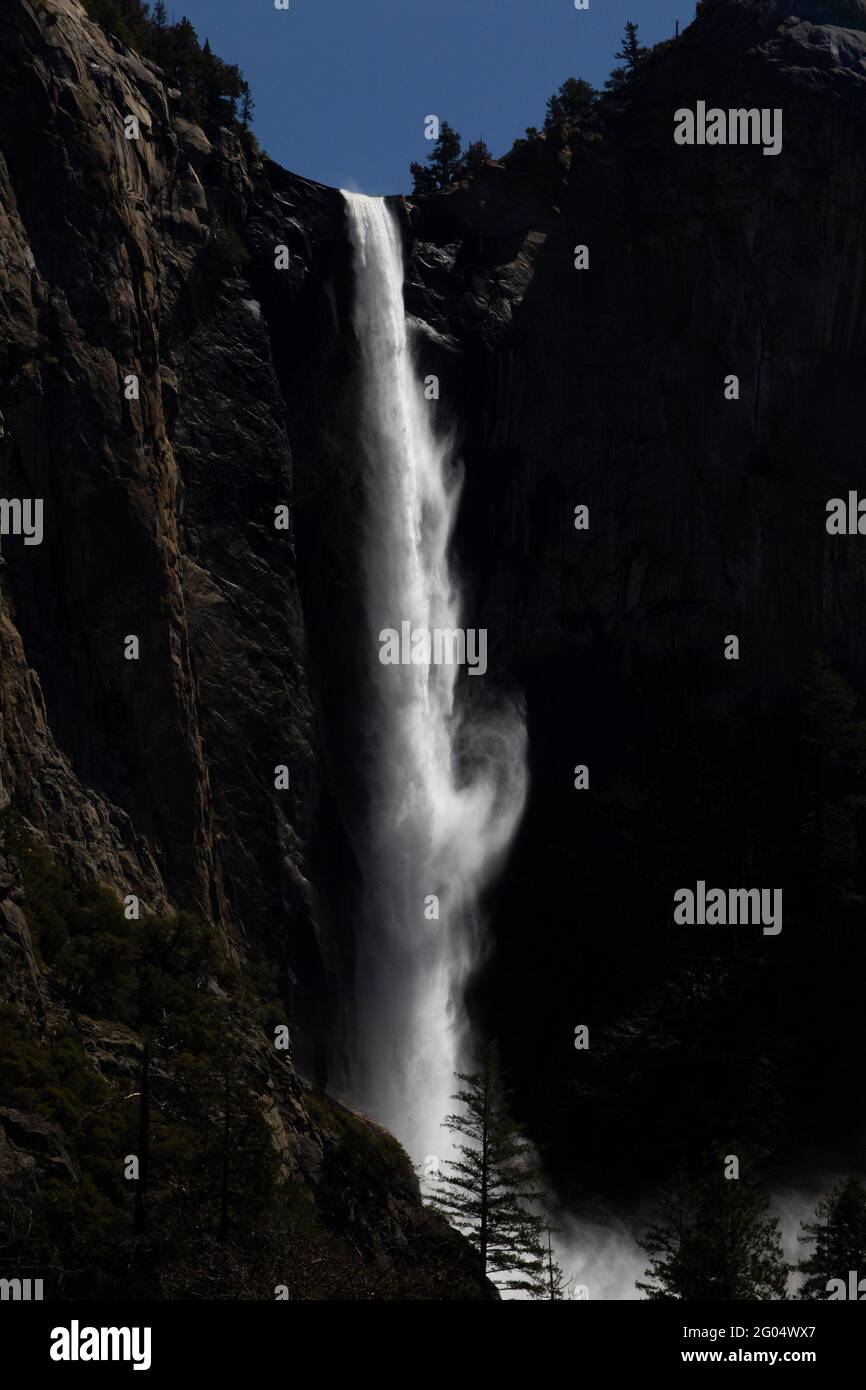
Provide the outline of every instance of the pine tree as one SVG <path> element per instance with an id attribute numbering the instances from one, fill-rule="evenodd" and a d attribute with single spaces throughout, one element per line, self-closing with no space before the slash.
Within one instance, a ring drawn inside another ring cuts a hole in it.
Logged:
<path id="1" fill-rule="evenodd" d="M 151 33 L 149 47 L 149 54 L 159 66 L 165 67 L 170 53 L 170 34 L 167 10 L 164 0 L 156 0 L 152 10 L 150 19 L 151 27 Z"/>
<path id="2" fill-rule="evenodd" d="M 568 78 L 561 86 L 555 94 L 548 99 L 544 130 L 548 132 L 561 126 L 576 128 L 588 126 L 593 119 L 595 102 L 598 94 L 592 86 L 583 79 Z"/>
<path id="3" fill-rule="evenodd" d="M 614 56 L 623 62 L 625 66 L 614 69 L 605 84 L 607 90 L 620 90 L 629 84 L 633 79 L 649 50 L 638 41 L 638 24 L 630 21 L 626 23 L 620 50 Z"/>
<path id="4" fill-rule="evenodd" d="M 853 1271 L 860 1277 L 866 1277 L 866 1184 L 860 1179 L 852 1176 L 837 1183 L 829 1194 L 817 1204 L 814 1222 L 801 1222 L 800 1242 L 815 1245 L 809 1256 L 798 1264 L 797 1269 L 806 1276 L 797 1296 L 802 1299 L 827 1299 L 829 1280 L 842 1280 L 847 1290 L 849 1273 Z"/>
<path id="5" fill-rule="evenodd" d="M 462 144 L 461 135 L 450 127 L 447 121 L 442 121 L 440 128 L 440 133 L 427 158 L 427 167 L 414 161 L 410 166 L 414 181 L 414 190 L 415 194 L 428 193 L 447 187 L 454 182 L 461 172 L 462 162 Z"/>
<path id="6" fill-rule="evenodd" d="M 429 167 L 414 160 L 410 165 L 410 172 L 413 178 L 413 194 L 418 195 L 430 194 L 436 191 L 436 182 L 432 172 Z"/>
<path id="7" fill-rule="evenodd" d="M 630 75 L 634 74 L 649 50 L 640 43 L 638 36 L 638 24 L 633 22 L 626 22 L 625 30 L 621 48 L 614 56 L 619 59 L 623 60 Z"/>
<path id="8" fill-rule="evenodd" d="M 201 53 L 196 33 L 188 18 L 184 17 L 169 28 L 163 38 L 164 55 L 162 64 L 170 76 L 179 85 L 183 98 L 183 112 L 186 117 L 198 121 L 204 116 L 200 98 L 198 78 L 200 73 Z"/>
<path id="9" fill-rule="evenodd" d="M 428 161 L 439 188 L 445 188 L 454 181 L 460 171 L 462 147 L 461 135 L 450 127 L 447 121 L 443 121 L 440 128 L 440 135 L 433 147 Z"/>
<path id="10" fill-rule="evenodd" d="M 544 1296 L 546 1254 L 541 1242 L 542 1220 L 529 1209 L 541 1196 L 534 1186 L 536 1180 L 528 1144 L 522 1139 L 509 1115 L 500 1068 L 492 1049 L 484 1049 L 477 1072 L 455 1075 L 465 1087 L 452 1097 L 462 1108 L 462 1113 L 447 1115 L 442 1125 L 468 1142 L 455 1145 L 459 1159 L 443 1161 L 448 1171 L 439 1175 L 430 1200 L 471 1242 L 479 1254 L 482 1273 L 501 1289 Z"/>
<path id="11" fill-rule="evenodd" d="M 649 1299 L 718 1300 L 784 1299 L 788 1269 L 781 1248 L 778 1219 L 768 1213 L 768 1199 L 752 1176 L 726 1179 L 723 1174 L 723 1158 L 716 1153 L 704 1175 L 695 1181 L 680 1176 L 672 1191 L 662 1198 L 656 1223 L 649 1228 L 641 1244 L 651 1258 L 646 1274 L 652 1282 L 636 1282 Z"/>
<path id="12" fill-rule="evenodd" d="M 491 158 L 491 153 L 484 140 L 480 139 L 468 145 L 463 156 L 460 169 L 460 175 L 469 178 L 474 178 Z"/>
<path id="13" fill-rule="evenodd" d="M 84 0 L 84 7 L 88 14 L 123 42 L 137 48 L 141 51 L 147 51 L 151 31 L 147 5 L 144 0 Z"/>

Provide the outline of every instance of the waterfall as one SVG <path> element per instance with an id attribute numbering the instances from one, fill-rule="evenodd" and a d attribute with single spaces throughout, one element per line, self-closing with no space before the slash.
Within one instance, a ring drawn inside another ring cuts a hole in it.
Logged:
<path id="1" fill-rule="evenodd" d="M 358 840 L 366 884 L 359 928 L 358 991 L 358 1068 L 354 1099 L 395 1133 L 416 1163 L 452 1152 L 442 1118 L 452 1110 L 453 1072 L 466 1062 L 463 988 L 483 949 L 478 896 L 499 867 L 522 814 L 526 788 L 525 729 L 516 709 L 491 698 L 486 677 L 461 674 L 457 663 L 381 664 L 383 631 L 455 632 L 462 622 L 461 594 L 448 560 L 462 478 L 451 440 L 434 429 L 435 402 L 427 400 L 413 357 L 403 298 L 403 253 L 399 228 L 385 201 L 344 192 L 356 273 L 354 324 L 360 351 L 361 396 L 359 435 L 366 489 L 362 544 L 371 705 L 362 712 L 368 807 Z M 440 905 L 437 920 L 429 900 L 435 895 Z"/>

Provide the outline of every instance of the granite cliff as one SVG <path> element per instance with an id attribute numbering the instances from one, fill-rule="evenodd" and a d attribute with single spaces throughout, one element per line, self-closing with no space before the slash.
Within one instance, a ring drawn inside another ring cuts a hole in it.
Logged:
<path id="1" fill-rule="evenodd" d="M 253 145 L 226 128 L 206 133 L 173 110 L 178 98 L 156 68 L 94 24 L 75 0 L 21 1 L 0 15 L 2 422 L 0 473 L 5 498 L 43 498 L 47 531 L 39 548 L 11 535 L 2 539 L 0 794 L 2 825 L 3 1099 L 4 1269 L 60 1269 L 52 1292 L 88 1298 L 119 1287 L 155 1296 L 269 1296 L 283 1284 L 291 1297 L 477 1297 L 481 1289 L 469 1249 L 421 1205 L 412 1165 L 388 1134 L 325 1096 L 326 1048 L 344 986 L 328 896 L 309 874 L 317 824 L 329 818 L 291 531 L 275 528 L 276 508 L 293 505 L 290 411 L 281 384 L 302 344 L 283 350 L 279 367 L 257 287 L 237 276 L 257 238 L 291 242 L 294 268 L 274 288 L 273 315 L 286 314 L 289 336 L 333 321 L 326 244 L 338 195 L 265 168 Z M 228 1253 L 209 1244 L 215 1211 L 200 1213 L 187 1240 L 156 1254 L 154 1227 L 191 1219 L 156 1195 L 137 1255 L 117 1270 L 116 1224 L 129 1200 L 119 1183 L 128 1124 L 120 1093 L 145 1080 L 144 1041 L 166 1022 L 177 1035 L 150 1064 L 151 1105 L 171 1136 L 160 1145 L 163 1188 L 206 1187 L 207 1132 L 222 1112 L 237 1115 L 231 1139 L 246 1156 Z M 91 964 L 124 954 L 117 913 L 135 895 L 143 923 L 170 923 L 168 978 L 183 977 L 193 992 L 150 1011 L 140 1003 L 152 962 L 126 958 L 116 988 L 140 997 L 128 1010 L 100 993 Z M 256 1248 L 243 1233 L 259 1163 L 279 1229 L 254 1226 Z M 206 952 L 187 959 L 175 928 L 189 929 L 181 909 L 216 932 Z M 285 1020 L 314 1091 L 273 1044 L 273 1028 Z M 38 1212 L 28 1246 L 19 1240 L 21 1209 Z M 96 1132 L 92 1116 L 117 1113 L 117 1131 Z M 56 1228 L 57 1210 L 74 1212 L 74 1238 Z M 201 994 L 214 1006 L 203 1032 L 196 1021 Z M 224 1057 L 224 1094 L 207 1090 Z M 139 638 L 139 661 L 124 658 L 129 635 Z M 275 790 L 277 767 L 289 768 L 289 789 Z M 125 117 L 139 121 L 139 139 L 126 139 Z M 71 1066 L 59 1081 L 52 1060 L 65 1055 Z M 115 1172 L 97 1170 L 115 1152 Z M 299 1238 L 311 1258 L 296 1262 Z"/>

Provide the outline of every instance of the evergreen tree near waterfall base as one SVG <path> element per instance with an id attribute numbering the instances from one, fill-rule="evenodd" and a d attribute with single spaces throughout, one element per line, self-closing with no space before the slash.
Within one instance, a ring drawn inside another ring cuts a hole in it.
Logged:
<path id="1" fill-rule="evenodd" d="M 782 1251 L 778 1219 L 770 1214 L 767 1196 L 751 1173 L 726 1179 L 722 1151 L 713 1154 L 704 1173 L 695 1180 L 681 1176 L 660 1202 L 655 1222 L 648 1229 L 641 1244 L 651 1258 L 646 1281 L 636 1285 L 650 1300 L 671 1299 L 714 1301 L 766 1299 L 785 1299 L 788 1268 Z"/>
<path id="2" fill-rule="evenodd" d="M 463 1086 L 452 1098 L 461 1108 L 461 1113 L 447 1115 L 442 1126 L 466 1142 L 455 1144 L 458 1159 L 444 1161 L 445 1171 L 435 1179 L 430 1201 L 464 1234 L 479 1253 L 483 1274 L 502 1291 L 524 1292 L 538 1298 L 548 1297 L 548 1261 L 542 1238 L 545 1222 L 530 1209 L 541 1200 L 529 1147 L 510 1118 L 500 1069 L 493 1050 L 484 1050 L 477 1072 L 455 1074 Z"/>
<path id="3" fill-rule="evenodd" d="M 857 1278 L 866 1277 L 866 1184 L 862 1179 L 852 1176 L 839 1182 L 817 1205 L 814 1222 L 802 1222 L 799 1241 L 814 1248 L 796 1268 L 806 1276 L 797 1296 L 802 1299 L 828 1299 L 831 1295 L 831 1280 L 840 1281 L 844 1296 L 848 1296 L 849 1275 L 853 1272 Z"/>

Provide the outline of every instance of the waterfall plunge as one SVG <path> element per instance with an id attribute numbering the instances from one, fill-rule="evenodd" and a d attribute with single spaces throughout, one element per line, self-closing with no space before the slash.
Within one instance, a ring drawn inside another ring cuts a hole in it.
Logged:
<path id="1" fill-rule="evenodd" d="M 461 600 L 447 560 L 462 480 L 448 440 L 437 437 L 411 351 L 403 301 L 403 253 L 398 225 L 383 200 L 344 193 L 356 270 L 354 321 L 362 359 L 360 442 L 365 462 L 364 578 L 373 708 L 365 711 L 369 812 L 359 840 L 366 885 L 359 935 L 359 1072 L 354 1087 L 355 1099 L 397 1135 L 417 1165 L 428 1155 L 449 1156 L 452 1145 L 441 1124 L 454 1090 L 453 1071 L 464 1064 L 463 987 L 484 945 L 477 911 L 478 895 L 499 866 L 521 816 L 526 792 L 525 729 L 515 709 L 491 708 L 482 716 L 462 712 L 455 665 L 381 665 L 379 632 L 408 620 L 414 629 L 453 629 L 461 627 Z M 425 898 L 439 895 L 439 920 L 425 920 Z"/>

